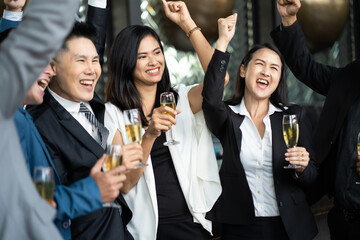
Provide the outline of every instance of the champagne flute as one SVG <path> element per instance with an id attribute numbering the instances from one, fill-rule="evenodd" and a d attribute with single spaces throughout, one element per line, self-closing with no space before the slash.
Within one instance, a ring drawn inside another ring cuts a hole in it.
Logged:
<path id="1" fill-rule="evenodd" d="M 54 175 L 53 170 L 51 167 L 45 166 L 39 166 L 34 168 L 34 174 L 33 178 L 35 186 L 41 197 L 45 199 L 48 203 L 52 205 L 54 197 Z"/>
<path id="2" fill-rule="evenodd" d="M 163 106 L 167 106 L 175 110 L 176 108 L 176 104 L 174 94 L 171 92 L 165 92 L 160 94 L 160 105 Z M 166 146 L 174 145 L 179 143 L 178 141 L 174 140 L 173 135 L 172 129 L 169 130 L 170 136 L 170 137 L 169 141 L 164 142 L 163 145 Z M 164 112 L 164 114 L 168 114 L 175 118 L 175 115 L 172 114 L 167 112 Z"/>
<path id="3" fill-rule="evenodd" d="M 360 156 L 360 132 L 359 132 L 357 140 L 357 155 Z M 360 181 L 356 181 L 355 184 L 359 185 L 360 183 Z M 355 167 L 356 169 L 356 164 Z"/>
<path id="4" fill-rule="evenodd" d="M 109 145 L 107 148 L 105 161 L 103 165 L 103 170 L 104 172 L 109 171 L 113 169 L 122 164 L 122 149 L 121 145 Z M 103 207 L 109 207 L 120 208 L 122 207 L 118 204 L 114 202 L 106 202 L 108 203 L 103 203 Z"/>
<path id="5" fill-rule="evenodd" d="M 285 142 L 288 148 L 293 148 L 297 146 L 299 134 L 299 127 L 296 115 L 283 115 L 283 119 L 282 123 L 283 129 L 283 134 Z M 294 164 L 290 164 L 288 165 L 283 167 L 286 169 L 293 169 L 300 168 L 302 167 Z"/>
<path id="6" fill-rule="evenodd" d="M 130 109 L 128 110 L 124 110 L 123 112 L 126 131 L 127 136 L 130 142 L 135 142 L 139 144 L 141 144 L 142 138 L 142 125 L 140 115 L 138 109 Z M 139 161 L 139 165 L 136 166 L 135 169 L 138 168 L 148 166 L 148 164 L 145 164 L 141 161 Z"/>

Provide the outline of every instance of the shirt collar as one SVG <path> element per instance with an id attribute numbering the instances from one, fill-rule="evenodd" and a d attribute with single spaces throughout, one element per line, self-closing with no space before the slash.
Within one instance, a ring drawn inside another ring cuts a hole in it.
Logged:
<path id="1" fill-rule="evenodd" d="M 237 105 L 233 106 L 229 106 L 234 112 L 247 117 L 251 118 L 249 113 L 246 108 L 244 98 L 242 98 L 241 103 Z M 281 109 L 276 107 L 269 101 L 269 109 L 267 115 L 268 117 L 276 112 L 282 112 L 282 110 Z"/>
<path id="2" fill-rule="evenodd" d="M 51 95 L 69 112 L 72 113 L 78 113 L 80 108 L 80 102 L 76 102 L 68 100 L 60 96 L 56 93 L 53 91 L 48 87 L 48 90 Z"/>
<path id="3" fill-rule="evenodd" d="M 22 20 L 23 12 L 16 12 L 4 10 L 3 14 L 3 18 L 7 20 L 14 21 L 20 21 Z"/>

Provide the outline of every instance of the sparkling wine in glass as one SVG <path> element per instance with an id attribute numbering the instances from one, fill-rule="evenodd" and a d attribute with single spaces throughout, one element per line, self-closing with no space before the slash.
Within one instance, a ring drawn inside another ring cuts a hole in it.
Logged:
<path id="1" fill-rule="evenodd" d="M 176 110 L 176 104 L 174 94 L 171 92 L 165 92 L 160 94 L 160 105 L 163 106 L 167 106 L 175 110 Z M 166 146 L 174 145 L 179 143 L 178 141 L 174 140 L 173 135 L 172 129 L 169 130 L 170 135 L 170 139 L 162 144 L 164 144 Z M 167 112 L 164 112 L 164 114 L 168 114 L 175 118 L 175 115 L 172 114 Z"/>
<path id="2" fill-rule="evenodd" d="M 299 134 L 299 127 L 296 115 L 283 115 L 283 119 L 282 123 L 283 129 L 283 134 L 285 142 L 288 148 L 293 148 L 297 146 Z M 286 169 L 293 169 L 300 168 L 302 167 L 294 164 L 290 164 L 288 165 L 283 167 Z"/>
<path id="3" fill-rule="evenodd" d="M 122 164 L 122 156 L 123 154 L 121 145 L 109 145 L 107 148 L 105 161 L 103 165 L 103 170 L 104 172 L 109 171 L 113 169 Z M 103 207 L 109 207 L 120 208 L 122 207 L 118 204 L 114 202 L 106 202 L 108 203 L 103 203 Z"/>
<path id="4" fill-rule="evenodd" d="M 126 131 L 127 136 L 130 142 L 135 142 L 139 144 L 141 144 L 142 138 L 142 125 L 140 116 L 139 111 L 138 109 L 131 109 L 127 110 L 124 110 L 123 112 Z M 134 168 L 138 168 L 148 166 L 148 164 L 144 164 L 144 163 L 140 161 L 138 165 Z"/>
<path id="5" fill-rule="evenodd" d="M 33 180 L 36 188 L 42 198 L 46 200 L 49 204 L 52 204 L 54 197 L 54 175 L 53 170 L 51 167 L 45 166 L 37 166 L 39 167 L 35 167 L 34 172 Z"/>

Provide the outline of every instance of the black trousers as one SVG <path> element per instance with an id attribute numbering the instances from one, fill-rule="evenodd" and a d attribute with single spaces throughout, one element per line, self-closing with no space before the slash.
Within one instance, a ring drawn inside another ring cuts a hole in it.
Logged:
<path id="1" fill-rule="evenodd" d="M 356 219 L 348 220 L 345 219 L 345 216 L 342 211 L 339 207 L 336 206 L 330 210 L 327 217 L 328 221 L 328 225 L 330 230 L 331 240 L 359 240 L 360 238 L 360 219 Z"/>
<path id="2" fill-rule="evenodd" d="M 282 240 L 287 240 L 289 239 L 286 233 L 284 226 L 280 217 L 256 217 L 256 221 L 252 224 L 246 225 L 234 225 L 224 224 L 223 227 L 222 240 Z"/>
<path id="3" fill-rule="evenodd" d="M 163 224 L 159 224 L 157 232 L 157 240 L 209 240 L 211 236 L 209 232 L 203 228 L 201 224 L 195 223 L 192 221 L 186 221 L 188 222 L 173 223 Z"/>

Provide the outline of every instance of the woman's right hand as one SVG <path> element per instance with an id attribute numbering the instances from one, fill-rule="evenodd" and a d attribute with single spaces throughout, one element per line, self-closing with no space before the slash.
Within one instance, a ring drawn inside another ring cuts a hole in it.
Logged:
<path id="1" fill-rule="evenodd" d="M 215 47 L 219 50 L 225 51 L 229 43 L 233 37 L 235 33 L 237 17 L 237 13 L 235 13 L 225 18 L 219 18 L 218 21 L 218 26 L 219 38 Z"/>
<path id="2" fill-rule="evenodd" d="M 167 114 L 164 113 L 170 113 L 176 116 L 178 114 L 182 111 L 180 110 L 175 110 L 169 107 L 165 106 L 160 106 L 162 107 L 155 108 L 153 111 L 148 129 L 146 130 L 146 134 L 148 134 L 155 138 L 161 135 L 161 131 L 168 131 L 171 127 L 171 126 L 176 124 L 175 118 L 171 116 L 173 115 Z"/>
<path id="3" fill-rule="evenodd" d="M 176 24 L 181 27 L 183 31 L 187 33 L 188 32 L 195 26 L 196 26 L 192 18 L 191 17 L 186 5 L 183 1 L 170 1 L 162 0 L 165 13 L 167 17 L 168 18 Z"/>
<path id="4" fill-rule="evenodd" d="M 299 10 L 301 6 L 300 0 L 277 0 L 277 8 L 280 15 L 281 16 L 283 25 L 288 26 L 292 25 L 296 20 L 296 15 Z"/>

